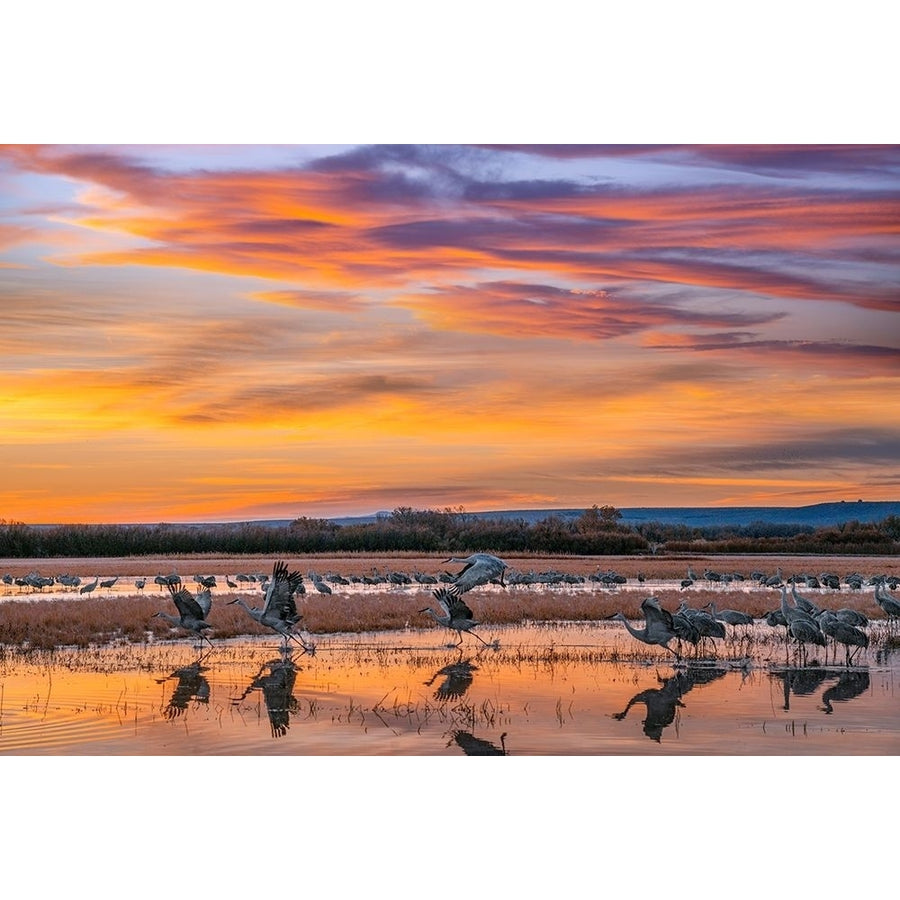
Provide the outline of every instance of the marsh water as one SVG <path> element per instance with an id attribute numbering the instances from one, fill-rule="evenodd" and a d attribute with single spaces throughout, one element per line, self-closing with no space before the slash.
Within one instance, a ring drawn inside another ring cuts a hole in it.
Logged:
<path id="1" fill-rule="evenodd" d="M 616 621 L 596 623 L 539 623 L 493 628 L 484 633 L 488 647 L 466 634 L 460 648 L 444 643 L 451 634 L 437 627 L 385 633 L 331 635 L 317 640 L 314 653 L 284 651 L 276 638 L 222 640 L 202 653 L 191 640 L 0 656 L 0 755 L 251 755 L 278 754 L 324 756 L 531 755 L 893 755 L 900 752 L 900 651 L 870 649 L 850 666 L 826 656 L 800 664 L 767 625 L 757 625 L 759 640 L 751 646 L 734 642 L 714 657 L 678 662 L 657 649 L 638 645 Z"/>

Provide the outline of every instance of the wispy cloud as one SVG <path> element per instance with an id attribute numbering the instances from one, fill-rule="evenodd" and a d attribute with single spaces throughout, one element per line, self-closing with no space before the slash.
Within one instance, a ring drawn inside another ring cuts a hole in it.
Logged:
<path id="1" fill-rule="evenodd" d="M 777 496 L 822 498 L 895 489 L 896 436 L 888 424 L 900 393 L 900 253 L 897 249 L 900 155 L 898 147 L 619 145 L 364 146 L 257 155 L 249 148 L 206 159 L 204 148 L 70 147 L 0 147 L 4 202 L 0 212 L 0 373 L 6 399 L 0 414 L 6 449 L 0 461 L 22 475 L 9 515 L 44 520 L 84 512 L 121 519 L 232 510 L 359 511 L 398 504 L 490 506 L 728 502 Z"/>

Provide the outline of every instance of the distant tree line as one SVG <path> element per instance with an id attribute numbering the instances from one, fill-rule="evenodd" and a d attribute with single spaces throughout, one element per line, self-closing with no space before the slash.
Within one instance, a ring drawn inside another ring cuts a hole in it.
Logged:
<path id="1" fill-rule="evenodd" d="M 461 508 L 418 510 L 401 506 L 369 523 L 341 525 L 327 519 L 300 517 L 285 526 L 245 523 L 197 525 L 88 525 L 32 526 L 0 519 L 0 558 L 145 556 L 177 554 L 273 554 L 414 552 L 462 555 L 482 551 L 501 553 L 588 555 L 624 555 L 687 552 L 708 554 L 775 553 L 838 555 L 887 555 L 900 552 L 900 517 L 892 516 L 873 524 L 853 520 L 829 528 L 756 522 L 745 526 L 691 526 L 650 522 L 632 526 L 621 523 L 622 513 L 613 506 L 593 506 L 572 519 L 551 515 L 532 524 L 521 518 L 487 518 L 467 513 Z"/>

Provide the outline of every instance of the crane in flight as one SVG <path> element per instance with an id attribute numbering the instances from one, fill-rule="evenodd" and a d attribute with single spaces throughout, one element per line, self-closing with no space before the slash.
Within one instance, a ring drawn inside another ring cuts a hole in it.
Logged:
<path id="1" fill-rule="evenodd" d="M 272 577 L 267 586 L 263 608 L 250 607 L 240 596 L 227 605 L 238 604 L 258 623 L 274 631 L 283 637 L 285 647 L 292 640 L 299 644 L 305 651 L 311 651 L 311 645 L 293 630 L 302 617 L 297 610 L 295 595 L 305 593 L 301 572 L 295 570 L 289 571 L 285 562 L 279 561 L 274 564 Z"/>
<path id="2" fill-rule="evenodd" d="M 483 553 L 475 553 L 465 558 L 451 557 L 444 562 L 463 564 L 464 568 L 455 576 L 448 589 L 450 594 L 457 597 L 466 592 L 478 586 L 497 580 L 501 586 L 506 587 L 503 575 L 508 566 L 506 562 L 491 554 Z"/>
<path id="3" fill-rule="evenodd" d="M 430 607 L 423 608 L 420 612 L 428 615 L 437 622 L 445 627 L 455 631 L 460 635 L 456 646 L 461 646 L 464 632 L 468 632 L 486 646 L 492 646 L 472 630 L 481 623 L 474 619 L 472 611 L 463 600 L 451 592 L 452 588 L 441 587 L 432 592 L 444 614 L 440 615 Z"/>
<path id="4" fill-rule="evenodd" d="M 212 648 L 212 642 L 204 632 L 212 627 L 206 619 L 210 612 L 212 600 L 210 592 L 206 590 L 199 593 L 196 597 L 186 588 L 180 587 L 180 582 L 169 582 L 168 587 L 179 614 L 178 618 L 161 611 L 156 613 L 150 618 L 161 617 L 174 627 L 178 627 L 197 634 L 201 641 L 206 640 Z"/>

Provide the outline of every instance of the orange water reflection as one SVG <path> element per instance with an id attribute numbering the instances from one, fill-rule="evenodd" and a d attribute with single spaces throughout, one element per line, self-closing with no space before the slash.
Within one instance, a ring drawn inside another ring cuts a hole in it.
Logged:
<path id="1" fill-rule="evenodd" d="M 705 660 L 679 667 L 647 648 L 636 648 L 622 629 L 605 622 L 594 626 L 567 625 L 497 628 L 498 649 L 467 643 L 458 649 L 443 643 L 447 635 L 437 629 L 386 634 L 336 635 L 320 640 L 314 655 L 284 651 L 270 639 L 223 641 L 200 658 L 190 642 L 35 655 L 24 659 L 8 654 L 0 663 L 0 755 L 502 755 L 649 755 L 896 754 L 900 749 L 900 708 L 896 688 L 900 655 L 874 654 L 853 668 L 818 665 L 797 670 L 778 658 Z"/>

